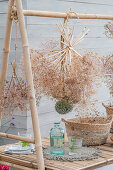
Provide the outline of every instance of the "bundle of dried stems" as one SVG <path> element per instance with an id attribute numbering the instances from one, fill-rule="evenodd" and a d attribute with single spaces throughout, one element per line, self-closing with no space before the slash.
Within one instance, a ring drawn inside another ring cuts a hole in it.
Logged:
<path id="1" fill-rule="evenodd" d="M 73 57 L 71 63 L 71 67 L 70 72 L 65 72 L 64 80 L 62 80 L 61 72 L 60 69 L 55 70 L 56 64 L 54 64 L 50 65 L 47 57 L 45 57 L 44 53 L 36 50 L 31 50 L 31 58 L 32 68 L 34 75 L 34 81 L 36 92 L 49 96 L 50 96 L 59 100 L 64 100 L 70 103 L 74 104 L 83 98 L 90 96 L 94 91 L 93 85 L 97 77 L 97 76 L 101 76 L 102 63 L 98 55 L 92 52 L 85 52 L 83 56 L 83 57 L 76 55 L 73 52 Z M 50 44 L 46 43 L 50 45 L 52 43 L 50 40 Z"/>
<path id="2" fill-rule="evenodd" d="M 61 24 L 61 28 L 57 26 L 63 39 L 60 43 L 52 40 L 42 43 L 40 49 L 38 50 L 31 49 L 30 53 L 31 55 L 32 70 L 34 75 L 34 82 L 37 95 L 43 94 L 56 99 L 58 100 L 62 100 L 66 101 L 71 104 L 76 104 L 78 101 L 83 100 L 83 101 L 94 93 L 94 86 L 95 82 L 100 84 L 100 79 L 102 76 L 103 62 L 102 64 L 101 57 L 96 53 L 85 51 L 82 57 L 74 48 L 77 44 L 81 42 L 88 33 L 89 32 L 84 30 L 73 42 L 74 30 L 74 28 L 70 29 L 68 27 Z M 61 42 L 63 44 L 63 48 L 59 47 Z M 21 61 L 22 65 L 23 61 Z"/>

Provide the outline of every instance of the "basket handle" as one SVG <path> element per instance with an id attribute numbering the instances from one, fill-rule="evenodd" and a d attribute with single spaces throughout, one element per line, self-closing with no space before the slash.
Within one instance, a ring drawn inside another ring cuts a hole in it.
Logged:
<path id="1" fill-rule="evenodd" d="M 69 122 L 63 118 L 62 117 L 61 121 L 67 124 L 69 124 Z"/>
<path id="2" fill-rule="evenodd" d="M 103 103 L 102 104 L 104 107 L 109 109 L 109 106 L 108 106 Z"/>
<path id="3" fill-rule="evenodd" d="M 102 104 L 106 109 L 107 107 L 103 102 Z"/>

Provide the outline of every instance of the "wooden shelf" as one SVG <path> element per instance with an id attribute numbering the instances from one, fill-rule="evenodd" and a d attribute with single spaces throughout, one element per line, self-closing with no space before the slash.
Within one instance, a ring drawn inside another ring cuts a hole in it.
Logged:
<path id="1" fill-rule="evenodd" d="M 91 170 L 97 168 L 113 163 L 113 143 L 112 143 L 109 138 L 107 142 L 105 145 L 98 146 L 94 146 L 102 151 L 102 156 L 97 159 L 90 160 L 84 161 L 67 162 L 63 162 L 51 160 L 44 159 L 46 169 L 49 170 L 67 170 L 65 169 L 72 170 Z M 4 150 L 7 145 L 3 145 L 5 146 L 0 146 L 0 163 L 4 163 L 5 165 L 9 165 L 13 167 L 19 167 L 20 165 L 20 169 L 35 169 L 39 168 L 37 166 L 36 154 L 35 153 L 31 155 L 26 155 L 10 154 L 6 154 L 5 155 Z M 43 138 L 42 141 L 43 146 L 48 146 L 49 144 L 49 138 Z"/>

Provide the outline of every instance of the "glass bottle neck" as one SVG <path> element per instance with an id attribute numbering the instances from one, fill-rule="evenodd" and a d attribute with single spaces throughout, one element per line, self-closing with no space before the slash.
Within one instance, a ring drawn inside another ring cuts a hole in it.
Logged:
<path id="1" fill-rule="evenodd" d="M 59 121 L 58 124 L 56 121 L 54 124 L 54 127 L 59 127 L 60 125 Z"/>

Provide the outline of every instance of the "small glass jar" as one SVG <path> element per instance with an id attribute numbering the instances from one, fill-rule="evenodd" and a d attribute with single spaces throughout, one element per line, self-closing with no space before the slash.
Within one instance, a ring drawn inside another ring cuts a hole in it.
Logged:
<path id="1" fill-rule="evenodd" d="M 55 121 L 54 126 L 50 131 L 50 154 L 59 155 L 63 155 L 64 153 L 64 147 L 65 149 L 64 144 L 64 131 L 60 126 L 60 122 L 56 122 Z"/>
<path id="2" fill-rule="evenodd" d="M 79 138 L 69 137 L 69 155 L 72 155 L 76 153 L 76 150 L 82 147 L 82 138 Z"/>

